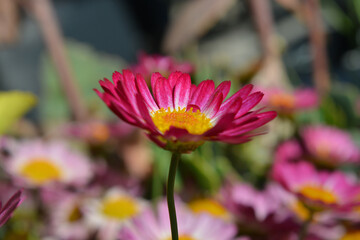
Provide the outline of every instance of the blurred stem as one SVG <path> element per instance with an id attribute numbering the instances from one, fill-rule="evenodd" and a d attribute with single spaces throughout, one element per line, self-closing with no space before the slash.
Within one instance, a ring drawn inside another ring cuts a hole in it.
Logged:
<path id="1" fill-rule="evenodd" d="M 273 18 L 271 10 L 271 6 L 269 0 L 248 0 L 251 7 L 255 24 L 258 30 L 259 35 L 264 54 L 265 57 L 274 56 L 279 56 L 279 50 L 277 46 L 273 23 Z"/>
<path id="2" fill-rule="evenodd" d="M 179 240 L 178 233 L 177 220 L 176 213 L 174 197 L 174 191 L 175 179 L 177 168 L 179 162 L 181 157 L 180 153 L 173 152 L 172 155 L 169 171 L 167 187 L 167 200 L 169 213 L 171 229 L 172 236 L 172 240 Z"/>
<path id="3" fill-rule="evenodd" d="M 313 211 L 309 209 L 309 215 L 308 219 L 304 222 L 300 230 L 299 235 L 299 236 L 298 240 L 305 240 L 307 235 L 308 231 L 310 225 L 313 220 L 314 215 L 314 211 Z"/>
<path id="4" fill-rule="evenodd" d="M 60 78 L 60 82 L 64 90 L 72 115 L 76 121 L 86 120 L 86 108 L 75 83 L 75 79 L 71 71 L 70 65 L 66 56 L 66 50 L 63 37 L 57 21 L 55 13 L 52 4 L 50 0 L 29 0 L 31 1 L 26 1 L 24 6 L 29 8 L 34 15 L 38 23 L 43 34 L 44 39 L 55 66 Z"/>
<path id="5" fill-rule="evenodd" d="M 312 55 L 313 59 L 313 79 L 318 92 L 322 95 L 326 94 L 329 90 L 330 86 L 330 77 L 328 64 L 327 60 L 326 43 L 326 37 L 322 20 L 319 0 L 304 0 L 303 5 L 305 21 L 309 31 L 310 42 Z"/>

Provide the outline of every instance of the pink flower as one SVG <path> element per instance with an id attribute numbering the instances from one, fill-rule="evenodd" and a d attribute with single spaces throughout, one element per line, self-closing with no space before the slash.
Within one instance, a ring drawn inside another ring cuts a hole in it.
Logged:
<path id="1" fill-rule="evenodd" d="M 11 216 L 15 209 L 17 208 L 21 201 L 21 193 L 23 193 L 19 190 L 11 196 L 11 198 L 3 205 L 1 201 L 0 202 L 0 227 L 4 225 Z"/>
<path id="2" fill-rule="evenodd" d="M 118 123 L 113 123 L 98 121 L 93 121 L 77 123 L 71 123 L 66 125 L 62 128 L 60 130 L 63 135 L 65 132 L 65 136 L 78 138 L 86 141 L 92 144 L 102 144 L 110 139 L 117 138 L 123 138 L 129 136 L 133 132 L 135 128 L 121 121 L 116 122 Z"/>
<path id="3" fill-rule="evenodd" d="M 194 240 L 233 240 L 236 233 L 236 228 L 233 224 L 214 217 L 208 214 L 194 214 L 190 211 L 182 204 L 178 202 L 177 207 L 178 226 L 179 234 L 179 239 Z M 120 240 L 171 240 L 171 236 L 169 216 L 166 201 L 162 201 L 158 204 L 156 214 L 150 207 L 133 220 L 131 225 L 125 226 L 120 233 Z"/>
<path id="4" fill-rule="evenodd" d="M 149 82 L 151 74 L 155 72 L 160 72 L 164 76 L 168 77 L 172 72 L 178 71 L 186 73 L 191 73 L 195 70 L 192 64 L 187 62 L 180 63 L 176 61 L 173 57 L 167 56 L 163 56 L 155 54 L 153 55 L 148 55 L 142 51 L 138 57 L 138 63 L 130 68 L 135 74 L 139 74 L 143 75 L 147 82 Z"/>
<path id="5" fill-rule="evenodd" d="M 25 187 L 42 187 L 57 184 L 76 186 L 82 186 L 86 184 L 92 176 L 92 166 L 90 160 L 81 154 L 73 150 L 63 142 L 44 142 L 40 140 L 29 140 L 15 143 L 13 147 L 9 149 L 9 155 L 3 163 L 5 169 L 17 183 Z"/>
<path id="6" fill-rule="evenodd" d="M 230 89 L 230 81 L 222 82 L 216 89 L 212 80 L 203 81 L 197 86 L 191 84 L 190 76 L 186 73 L 174 72 L 167 79 L 157 72 L 153 74 L 151 80 L 153 96 L 150 92 L 143 77 L 139 74 L 135 77 L 131 71 L 125 69 L 122 74 L 116 71 L 113 75 L 113 83 L 106 79 L 99 82 L 104 91 L 103 94 L 95 89 L 99 96 L 118 117 L 131 124 L 146 130 L 148 137 L 161 147 L 174 152 L 186 153 L 195 149 L 206 141 L 220 141 L 237 144 L 249 141 L 251 137 L 260 134 L 254 130 L 262 126 L 276 117 L 276 112 L 260 112 L 260 110 L 251 111 L 262 99 L 264 93 L 258 92 L 251 93 L 253 86 L 249 85 L 245 86 L 228 99 L 224 101 Z"/>
<path id="7" fill-rule="evenodd" d="M 298 163 L 283 163 L 278 169 L 277 173 L 278 175 L 276 179 L 290 192 L 296 195 L 305 205 L 305 206 L 314 211 L 320 211 L 328 209 L 335 209 L 343 211 L 349 211 L 353 207 L 360 204 L 360 200 L 358 197 L 360 194 L 360 185 L 353 179 L 343 173 L 337 171 L 335 172 L 317 171 L 312 165 L 306 162 L 300 162 Z"/>
<path id="8" fill-rule="evenodd" d="M 292 232 L 298 230 L 298 224 L 293 220 L 290 212 L 283 204 L 283 200 L 284 190 L 279 185 L 272 183 L 268 184 L 264 190 L 258 190 L 249 184 L 243 183 L 237 183 L 233 185 L 225 187 L 222 192 L 223 202 L 225 205 L 238 221 L 242 229 L 248 229 L 247 234 L 261 236 L 265 239 L 272 237 L 275 239 L 282 239 Z"/>
<path id="9" fill-rule="evenodd" d="M 282 89 L 275 88 L 277 89 L 265 89 L 264 91 L 265 95 L 263 104 L 267 105 L 280 113 L 285 114 L 291 114 L 297 111 L 299 111 L 316 108 L 318 105 L 318 96 L 315 90 L 309 88 L 303 89 L 298 89 L 292 92 Z"/>
<path id="10" fill-rule="evenodd" d="M 360 163 L 360 148 L 354 142 L 349 134 L 339 129 L 333 127 L 327 126 L 320 126 L 310 126 L 305 128 L 301 131 L 301 135 L 304 143 L 307 150 L 317 163 L 324 165 L 337 166 L 344 163 Z"/>

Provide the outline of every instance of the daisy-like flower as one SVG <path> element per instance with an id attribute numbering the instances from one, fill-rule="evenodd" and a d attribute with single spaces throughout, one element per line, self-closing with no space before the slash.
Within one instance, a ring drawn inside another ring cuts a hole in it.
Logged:
<path id="1" fill-rule="evenodd" d="M 84 156 L 70 149 L 68 146 L 61 142 L 50 142 L 46 143 L 38 140 L 15 143 L 14 147 L 10 151 L 10 155 L 4 163 L 5 170 L 13 177 L 18 184 L 29 187 L 39 187 L 54 183 L 57 183 L 76 186 L 84 185 L 88 182 L 92 174 L 92 168 L 88 159 Z"/>
<path id="2" fill-rule="evenodd" d="M 143 52 L 138 55 L 138 63 L 131 68 L 134 73 L 138 73 L 143 75 L 147 82 L 150 81 L 150 77 L 152 73 L 156 72 L 160 72 L 164 76 L 168 77 L 172 72 L 178 71 L 186 73 L 191 73 L 194 71 L 194 67 L 191 63 L 187 62 L 181 62 L 183 63 L 178 62 L 172 57 L 168 56 L 164 56 L 156 54 L 152 55 L 149 55 Z"/>
<path id="3" fill-rule="evenodd" d="M 263 104 L 267 105 L 282 114 L 291 114 L 295 112 L 300 111 L 317 108 L 318 104 L 318 96 L 315 90 L 307 88 L 305 89 L 298 89 L 294 91 L 289 91 L 282 89 L 277 88 L 275 89 L 264 89 L 265 96 L 264 99 Z"/>
<path id="4" fill-rule="evenodd" d="M 356 183 L 356 181 L 343 173 L 339 172 L 334 172 L 318 171 L 310 164 L 306 162 L 301 162 L 297 163 L 287 164 L 285 162 L 282 166 L 278 168 L 277 177 L 278 181 L 290 192 L 296 195 L 308 209 L 314 212 L 322 211 L 328 209 L 335 209 L 343 211 L 348 211 L 353 207 L 360 204 L 360 199 L 356 196 L 360 196 L 360 185 Z"/>
<path id="5" fill-rule="evenodd" d="M 241 143 L 249 141 L 251 137 L 260 133 L 253 131 L 276 117 L 276 113 L 272 111 L 268 112 L 260 112 L 260 110 L 251 111 L 262 99 L 264 93 L 258 92 L 251 93 L 253 86 L 249 85 L 245 86 L 228 99 L 225 99 L 230 89 L 230 81 L 223 82 L 216 89 L 212 80 L 203 81 L 197 86 L 191 84 L 190 75 L 179 72 L 173 72 L 167 79 L 157 72 L 153 74 L 151 80 L 153 96 L 150 92 L 143 77 L 139 74 L 135 77 L 131 71 L 125 69 L 122 74 L 117 72 L 113 73 L 113 83 L 106 79 L 99 82 L 104 91 L 103 94 L 95 89 L 99 96 L 116 115 L 125 121 L 146 130 L 148 137 L 161 147 L 173 152 L 182 153 L 191 152 L 206 141 L 221 141 L 229 143 Z"/>
<path id="6" fill-rule="evenodd" d="M 0 227 L 4 225 L 8 220 L 11 216 L 15 209 L 17 208 L 21 201 L 21 193 L 23 193 L 19 190 L 11 196 L 9 200 L 4 204 L 0 201 Z"/>
<path id="7" fill-rule="evenodd" d="M 321 165 L 332 167 L 336 167 L 342 164 L 347 163 L 360 163 L 360 147 L 356 145 L 349 134 L 339 129 L 333 127 L 327 126 L 317 125 L 319 126 L 309 126 L 305 128 L 301 131 L 301 136 L 307 151 L 311 156 L 314 161 Z"/>
<path id="8" fill-rule="evenodd" d="M 230 223 L 214 217 L 208 214 L 194 214 L 181 203 L 177 202 L 179 229 L 179 240 L 230 240 L 234 239 L 236 232 L 236 227 Z M 171 236 L 169 216 L 167 210 L 167 206 L 165 201 L 163 201 L 158 204 L 156 213 L 155 214 L 151 208 L 147 209 L 140 215 L 133 220 L 131 225 L 123 228 L 120 233 L 120 240 L 172 240 Z"/>
<path id="9" fill-rule="evenodd" d="M 65 192 L 57 193 L 56 199 L 48 203 L 49 207 L 50 219 L 50 228 L 51 236 L 61 239 L 78 239 L 76 240 L 88 239 L 93 230 L 86 222 L 84 216 L 84 210 L 82 209 L 85 201 L 85 197 L 80 194 L 77 194 Z M 50 194 L 55 194 L 51 192 Z"/>
<path id="10" fill-rule="evenodd" d="M 98 230 L 98 235 L 99 239 L 104 240 L 113 240 L 117 239 L 117 235 L 120 230 L 130 222 L 133 218 L 141 213 L 147 204 L 144 200 L 139 199 L 127 193 L 123 189 L 117 188 L 111 188 L 105 193 L 103 197 L 99 198 L 88 199 L 84 206 L 85 212 L 85 218 L 89 225 Z"/>

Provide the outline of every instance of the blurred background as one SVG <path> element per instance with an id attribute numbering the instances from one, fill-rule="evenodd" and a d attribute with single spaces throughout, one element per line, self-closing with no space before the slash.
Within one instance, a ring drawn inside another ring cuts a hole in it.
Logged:
<path id="1" fill-rule="evenodd" d="M 120 186 L 147 200 L 158 200 L 163 196 L 170 154 L 158 148 L 148 141 L 141 132 L 116 118 L 94 92 L 100 79 L 111 78 L 113 72 L 128 68 L 149 78 L 150 74 L 158 71 L 166 75 L 171 71 L 183 69 L 191 74 L 193 83 L 212 78 L 217 84 L 225 80 L 232 80 L 231 94 L 247 83 L 252 83 L 270 97 L 274 88 L 284 94 L 274 100 L 267 100 L 267 107 L 278 111 L 279 117 L 268 128 L 269 133 L 241 146 L 231 146 L 219 143 L 207 143 L 192 154 L 185 156 L 180 166 L 177 189 L 185 202 L 195 198 L 216 196 L 225 183 L 241 179 L 262 190 L 267 183 L 277 147 L 285 140 L 301 138 L 301 128 L 308 125 L 324 125 L 339 129 L 349 134 L 357 149 L 360 144 L 360 0 L 190 0 L 186 1 L 170 0 L 0 0 L 0 89 L 5 95 L 0 96 L 0 110 L 3 119 L 0 125 L 1 133 L 7 136 L 3 143 L 2 159 L 11 158 L 16 141 L 46 141 L 61 140 L 87 156 L 95 166 L 85 188 L 66 187 L 59 192 L 39 186 L 29 186 L 13 179 L 15 174 L 6 170 L 1 174 L 4 188 L 24 189 L 26 198 L 20 207 L 27 208 L 18 212 L 8 225 L 0 229 L 0 239 L 113 239 L 98 236 L 99 228 L 92 228 L 82 235 L 66 236 L 51 229 L 45 219 L 52 219 L 50 199 L 71 193 L 82 198 L 101 198 L 109 188 Z M 177 69 L 165 69 L 159 64 L 161 56 L 170 56 Z M 295 99 L 296 89 L 308 89 L 312 93 Z M 343 168 L 358 177 L 359 164 L 355 168 Z M 15 96 L 6 96 L 7 91 L 21 91 Z M 294 101 L 305 102 L 310 101 L 298 107 L 293 106 Z M 109 168 L 113 174 L 108 174 Z"/>

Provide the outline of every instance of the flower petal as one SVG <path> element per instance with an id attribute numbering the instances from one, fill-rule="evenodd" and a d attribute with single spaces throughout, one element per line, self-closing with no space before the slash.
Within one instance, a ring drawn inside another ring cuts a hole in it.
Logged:
<path id="1" fill-rule="evenodd" d="M 137 74 L 136 79 L 136 84 L 138 92 L 139 92 L 144 100 L 144 101 L 151 111 L 155 111 L 159 109 L 159 108 L 155 102 L 153 97 L 150 92 L 145 80 L 144 79 L 141 74 Z"/>
<path id="2" fill-rule="evenodd" d="M 191 82 L 190 75 L 188 74 L 182 74 L 179 78 L 175 86 L 174 91 L 174 108 L 177 109 L 180 107 L 180 109 L 185 108 L 187 105 L 189 100 L 191 87 Z"/>
<path id="3" fill-rule="evenodd" d="M 213 93 L 215 88 L 214 82 L 211 80 L 206 80 L 202 82 L 201 82 L 196 89 L 193 94 L 189 103 L 190 104 L 197 105 L 202 111 L 209 99 Z"/>

